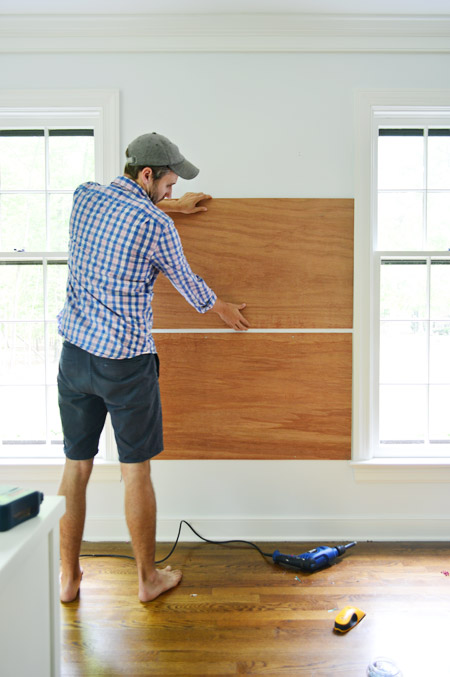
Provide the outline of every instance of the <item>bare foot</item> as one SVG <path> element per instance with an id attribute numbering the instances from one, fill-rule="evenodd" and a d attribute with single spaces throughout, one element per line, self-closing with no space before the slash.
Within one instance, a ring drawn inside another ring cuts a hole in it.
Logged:
<path id="1" fill-rule="evenodd" d="M 83 571 L 80 567 L 79 575 L 75 578 L 63 576 L 62 572 L 60 575 L 60 598 L 61 602 L 66 603 L 72 602 L 78 597 L 80 586 L 81 580 L 83 575 Z"/>
<path id="2" fill-rule="evenodd" d="M 139 588 L 139 600 L 142 602 L 148 602 L 153 600 L 160 595 L 170 589 L 178 585 L 182 578 L 182 572 L 179 570 L 172 571 L 171 567 L 167 566 L 164 570 L 156 569 L 153 579 L 140 583 Z"/>

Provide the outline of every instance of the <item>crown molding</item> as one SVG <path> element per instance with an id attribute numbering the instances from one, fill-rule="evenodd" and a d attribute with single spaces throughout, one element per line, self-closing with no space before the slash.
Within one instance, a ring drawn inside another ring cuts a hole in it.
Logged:
<path id="1" fill-rule="evenodd" d="M 450 53 L 450 14 L 441 16 L 319 15 L 281 14 L 165 15 L 0 15 L 0 53 L 89 53 L 188 52 L 338 52 Z"/>

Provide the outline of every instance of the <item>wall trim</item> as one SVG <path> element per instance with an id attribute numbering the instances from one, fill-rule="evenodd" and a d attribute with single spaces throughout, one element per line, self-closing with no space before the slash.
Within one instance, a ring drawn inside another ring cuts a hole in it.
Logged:
<path id="1" fill-rule="evenodd" d="M 450 460 L 447 458 L 437 458 L 433 459 L 427 458 L 420 459 L 382 458 L 374 458 L 368 461 L 351 462 L 355 480 L 359 482 L 392 483 L 450 483 Z"/>
<path id="2" fill-rule="evenodd" d="M 31 459 L 0 459 L 0 470 L 2 482 L 10 484 L 12 483 L 16 484 L 22 482 L 33 482 L 37 483 L 48 482 L 60 482 L 63 472 L 65 460 L 43 459 L 38 462 L 36 462 Z M 121 472 L 119 462 L 109 462 L 99 459 L 95 461 L 91 477 L 89 482 L 112 483 L 120 483 L 121 479 Z"/>
<path id="3" fill-rule="evenodd" d="M 119 89 L 0 89 L 0 104 L 2 117 L 24 118 L 42 113 L 47 119 L 52 115 L 71 115 L 75 116 L 78 108 L 87 114 L 91 112 L 93 116 L 98 115 L 102 122 L 100 130 L 101 134 L 99 147 L 102 158 L 101 164 L 103 172 L 101 179 L 105 183 L 113 180 L 120 170 L 121 160 L 120 148 L 119 119 L 120 98 Z M 3 20 L 0 16 L 0 35 L 3 35 Z M 0 42 L 0 53 L 4 52 L 3 47 Z"/>
<path id="4" fill-rule="evenodd" d="M 369 517 L 350 518 L 346 517 L 292 518 L 268 519 L 264 518 L 244 519 L 200 519 L 185 517 L 203 537 L 215 540 L 242 539 L 260 542 L 278 542 L 285 541 L 319 543 L 354 540 L 359 541 L 400 541 L 404 542 L 421 541 L 447 541 L 450 530 L 450 518 L 432 516 L 428 518 L 409 516 L 396 516 L 384 518 Z M 95 542 L 110 541 L 130 541 L 124 518 L 87 518 L 83 540 Z M 172 544 L 176 539 L 180 520 L 160 518 L 157 525 L 157 542 Z M 200 542 L 187 526 L 183 525 L 180 537 L 181 542 Z"/>
<path id="5" fill-rule="evenodd" d="M 401 16 L 368 15 L 364 17 L 347 15 L 258 14 L 133 15 L 4 15 L 0 17 L 0 53 L 111 52 L 364 52 L 387 52 L 450 53 L 450 15 L 426 16 L 421 15 Z"/>
<path id="6" fill-rule="evenodd" d="M 348 462 L 352 468 L 355 480 L 359 482 L 390 483 L 418 483 L 422 484 L 443 483 L 450 483 L 450 460 L 445 458 L 423 459 L 378 458 L 365 461 L 352 461 Z M 29 459 L 0 459 L 0 471 L 2 481 L 9 484 L 19 484 L 23 482 L 41 483 L 46 482 L 60 482 L 63 473 L 64 459 L 43 459 L 38 462 L 34 462 Z M 116 461 L 107 461 L 100 459 L 95 460 L 90 483 L 119 484 L 121 480 L 120 464 Z M 153 467 L 153 474 L 158 472 L 158 465 L 162 463 L 172 463 L 172 461 L 155 460 Z M 286 464 L 290 462 L 286 460 L 280 461 L 273 459 L 273 461 L 248 461 L 252 463 L 277 463 Z M 206 462 L 218 465 L 221 461 L 211 460 Z M 189 460 L 184 462 L 193 466 L 196 460 Z M 309 461 L 299 461 L 293 460 L 292 463 L 304 463 Z M 230 463 L 230 460 L 225 460 L 224 463 Z M 205 463 L 203 459 L 197 463 Z M 242 464 L 246 461 L 236 461 Z"/>
<path id="7" fill-rule="evenodd" d="M 353 404 L 352 455 L 355 477 L 359 481 L 398 481 L 437 482 L 450 481 L 448 470 L 437 467 L 435 459 L 429 458 L 408 460 L 400 458 L 386 459 L 373 459 L 373 453 L 378 440 L 375 431 L 374 413 L 378 404 L 373 395 L 374 370 L 372 346 L 376 329 L 373 325 L 373 290 L 374 282 L 373 259 L 371 251 L 371 228 L 372 212 L 371 189 L 372 174 L 377 170 L 373 165 L 373 112 L 380 109 L 399 108 L 405 111 L 409 108 L 428 109 L 432 108 L 449 110 L 450 104 L 450 89 L 358 89 L 354 95 L 355 135 L 355 210 L 354 267 L 354 315 L 353 358 Z"/>

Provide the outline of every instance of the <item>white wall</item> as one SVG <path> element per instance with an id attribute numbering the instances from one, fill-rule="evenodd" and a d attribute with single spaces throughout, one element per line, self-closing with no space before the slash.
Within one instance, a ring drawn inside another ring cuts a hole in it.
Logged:
<path id="1" fill-rule="evenodd" d="M 354 94 L 357 89 L 450 88 L 450 55 L 367 54 L 146 54 L 0 55 L 1 86 L 8 89 L 41 88 L 115 88 L 121 91 L 121 148 L 141 132 L 158 131 L 173 139 L 202 172 L 193 182 L 179 182 L 178 195 L 188 189 L 209 192 L 216 197 L 354 197 Z M 447 483 L 357 483 L 347 461 L 158 461 L 152 465 L 159 510 L 158 538 L 171 541 L 180 518 L 191 519 L 206 536 L 312 540 L 337 538 L 378 539 L 447 539 L 450 532 L 450 513 Z M 118 479 L 90 484 L 86 538 L 94 540 L 127 538 L 122 513 L 123 489 Z M 41 482 L 42 491 L 55 494 L 57 481 Z M 245 286 L 240 293 L 245 301 Z M 191 538 L 186 530 L 182 538 Z"/>

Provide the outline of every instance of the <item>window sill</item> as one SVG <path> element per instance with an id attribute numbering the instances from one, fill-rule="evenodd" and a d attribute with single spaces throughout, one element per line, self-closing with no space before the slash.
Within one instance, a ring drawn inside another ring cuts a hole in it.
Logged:
<path id="1" fill-rule="evenodd" d="M 61 478 L 65 461 L 52 459 L 6 459 L 0 459 L 0 472 L 3 482 L 7 483 L 11 482 L 16 483 L 22 481 L 59 482 Z M 104 461 L 97 459 L 94 464 L 91 481 L 98 482 L 116 482 L 121 480 L 120 466 L 118 462 Z"/>
<path id="2" fill-rule="evenodd" d="M 366 461 L 350 462 L 356 482 L 376 482 L 419 483 L 450 482 L 450 459 L 437 458 L 405 459 L 396 458 L 394 459 L 379 458 Z"/>

